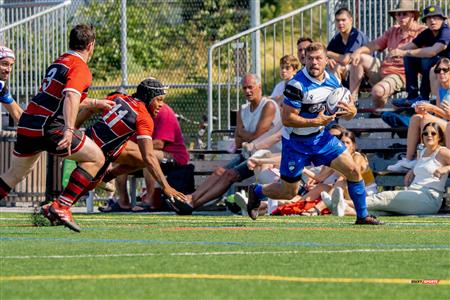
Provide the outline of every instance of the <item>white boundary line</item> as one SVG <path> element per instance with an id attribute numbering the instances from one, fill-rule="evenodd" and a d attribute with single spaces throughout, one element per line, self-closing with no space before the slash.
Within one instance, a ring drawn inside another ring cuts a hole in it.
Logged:
<path id="1" fill-rule="evenodd" d="M 450 248 L 406 248 L 404 249 L 353 249 L 331 250 L 291 251 L 231 251 L 209 252 L 175 252 L 166 254 L 164 253 L 134 253 L 112 254 L 91 254 L 69 255 L 50 255 L 46 256 L 42 255 L 24 256 L 0 256 L 0 260 L 10 260 L 18 259 L 16 260 L 37 259 L 63 259 L 76 258 L 74 259 L 83 258 L 99 258 L 122 257 L 137 257 L 160 256 L 204 256 L 227 255 L 267 255 L 290 254 L 310 254 L 333 253 L 371 253 L 394 252 L 405 252 L 428 251 L 450 251 Z"/>

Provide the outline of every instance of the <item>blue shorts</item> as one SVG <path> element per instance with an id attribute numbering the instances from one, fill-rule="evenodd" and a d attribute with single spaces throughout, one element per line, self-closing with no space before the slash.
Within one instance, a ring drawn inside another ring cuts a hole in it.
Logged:
<path id="1" fill-rule="evenodd" d="M 312 163 L 316 166 L 324 165 L 329 166 L 331 162 L 339 156 L 346 150 L 346 146 L 337 138 L 329 133 L 327 129 L 320 133 L 311 137 L 303 137 L 292 133 L 289 140 L 282 137 L 282 154 L 280 168 L 280 175 L 283 180 L 291 183 L 299 181 L 304 167 L 308 166 Z"/>

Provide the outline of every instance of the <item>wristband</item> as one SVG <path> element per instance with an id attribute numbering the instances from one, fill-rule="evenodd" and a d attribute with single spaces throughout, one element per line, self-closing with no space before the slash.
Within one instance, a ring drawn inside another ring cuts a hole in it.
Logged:
<path id="1" fill-rule="evenodd" d="M 73 133 L 74 133 L 75 129 L 71 127 L 67 127 L 63 130 L 65 131 L 69 131 Z"/>
<path id="2" fill-rule="evenodd" d="M 14 102 L 14 100 L 9 92 L 9 91 L 4 94 L 5 95 L 0 96 L 0 102 L 6 104 L 10 104 Z"/>

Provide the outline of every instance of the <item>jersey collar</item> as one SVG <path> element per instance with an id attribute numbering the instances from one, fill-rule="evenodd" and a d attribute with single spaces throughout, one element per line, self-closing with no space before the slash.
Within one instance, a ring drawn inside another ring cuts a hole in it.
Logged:
<path id="1" fill-rule="evenodd" d="M 68 54 L 73 55 L 78 57 L 85 62 L 85 61 L 81 55 L 77 52 L 72 50 L 68 50 L 67 52 Z"/>
<path id="2" fill-rule="evenodd" d="M 323 80 L 321 81 L 313 77 L 311 77 L 307 71 L 307 68 L 305 67 L 301 70 L 305 76 L 311 81 L 314 83 L 319 84 L 319 85 L 324 83 L 324 82 L 330 78 L 330 77 L 327 71 L 325 70 L 324 69 L 325 76 Z"/>

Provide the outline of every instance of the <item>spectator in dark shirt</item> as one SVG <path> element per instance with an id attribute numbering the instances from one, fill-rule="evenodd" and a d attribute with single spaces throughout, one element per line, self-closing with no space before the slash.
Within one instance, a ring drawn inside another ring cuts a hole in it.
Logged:
<path id="1" fill-rule="evenodd" d="M 351 59 L 351 55 L 354 51 L 367 43 L 368 39 L 364 33 L 353 27 L 353 18 L 351 12 L 346 8 L 340 8 L 335 14 L 336 27 L 339 32 L 330 41 L 327 48 L 327 55 L 329 59 L 329 67 L 338 77 L 343 82 L 346 78 L 350 67 Z"/>
<path id="2" fill-rule="evenodd" d="M 406 77 L 406 90 L 408 94 L 407 98 L 394 100 L 393 105 L 401 107 L 407 107 L 420 100 L 429 100 L 430 92 L 430 72 L 432 72 L 432 68 L 440 58 L 445 57 L 450 58 L 450 50 L 448 46 L 450 43 L 450 29 L 440 7 L 435 4 L 424 9 L 422 21 L 429 27 L 419 34 L 412 42 L 391 51 L 389 56 L 396 57 L 404 57 L 404 61 Z M 418 74 L 422 75 L 420 90 L 418 84 Z"/>

